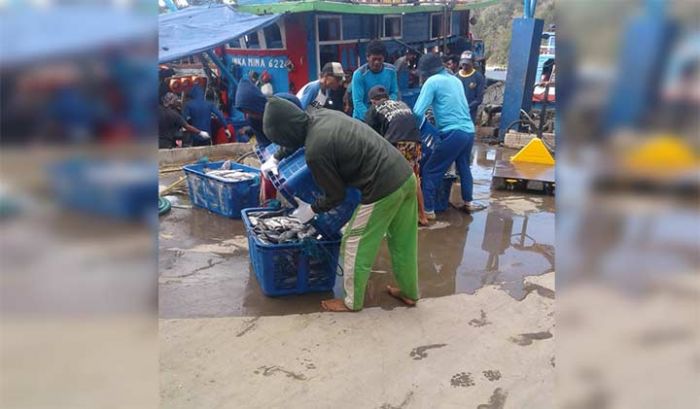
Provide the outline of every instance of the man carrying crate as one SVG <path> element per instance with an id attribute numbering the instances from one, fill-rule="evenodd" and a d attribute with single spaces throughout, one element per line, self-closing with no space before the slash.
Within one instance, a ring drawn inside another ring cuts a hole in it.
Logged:
<path id="1" fill-rule="evenodd" d="M 398 150 L 368 126 L 337 111 L 321 110 L 309 115 L 290 102 L 274 96 L 268 100 L 263 119 L 263 129 L 269 139 L 292 152 L 304 146 L 307 165 L 315 181 L 324 193 L 314 204 L 300 202 L 293 215 L 306 224 L 318 213 L 329 211 L 342 202 L 348 187 L 355 187 L 362 192 L 361 203 L 346 226 L 341 245 L 341 252 L 344 280 L 345 298 L 322 301 L 322 307 L 328 311 L 358 311 L 362 309 L 368 277 L 385 233 L 391 255 L 393 272 L 399 287 L 387 286 L 388 292 L 408 305 L 414 305 L 418 299 L 417 266 L 417 220 L 416 179 L 411 168 Z M 277 155 L 278 160 L 284 154 L 282 149 Z"/>

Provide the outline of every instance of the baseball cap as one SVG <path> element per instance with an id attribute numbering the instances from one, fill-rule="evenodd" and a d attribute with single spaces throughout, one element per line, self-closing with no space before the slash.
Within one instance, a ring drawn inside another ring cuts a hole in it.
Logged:
<path id="1" fill-rule="evenodd" d="M 472 52 L 470 51 L 464 51 L 461 55 L 460 60 L 460 64 L 464 63 L 468 63 L 472 62 L 473 58 Z"/>
<path id="2" fill-rule="evenodd" d="M 345 74 L 342 65 L 338 62 L 327 62 L 323 67 L 321 73 L 323 74 L 321 75 L 330 74 L 343 80 L 345 79 Z"/>
<path id="3" fill-rule="evenodd" d="M 371 100 L 376 99 L 382 97 L 387 97 L 388 95 L 386 90 L 384 86 L 380 85 L 376 85 L 369 90 L 368 94 L 368 98 Z"/>

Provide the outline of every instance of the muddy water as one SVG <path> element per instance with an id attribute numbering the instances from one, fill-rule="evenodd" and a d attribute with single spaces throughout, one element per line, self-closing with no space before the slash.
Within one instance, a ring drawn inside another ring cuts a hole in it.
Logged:
<path id="1" fill-rule="evenodd" d="M 419 229 L 419 278 L 422 297 L 436 297 L 459 293 L 472 293 L 485 285 L 496 284 L 517 299 L 524 298 L 523 277 L 554 271 L 554 198 L 550 196 L 509 192 L 492 192 L 490 188 L 491 170 L 495 160 L 509 158 L 513 151 L 478 145 L 475 150 L 472 166 L 475 199 L 489 203 L 489 208 L 470 215 L 451 208 L 439 215 L 436 222 L 429 227 Z M 201 209 L 173 208 L 170 214 L 161 218 L 159 270 L 159 302 L 161 317 L 197 317 L 279 315 L 319 311 L 319 301 L 331 297 L 332 293 L 272 298 L 265 297 L 260 290 L 249 262 L 245 232 L 242 222 L 223 218 Z M 385 286 L 393 282 L 390 258 L 384 243 L 377 259 L 367 289 L 366 306 L 394 307 L 399 304 L 385 293 Z M 460 203 L 460 189 L 457 183 L 452 189 L 451 202 Z M 160 180 L 164 186 L 178 177 L 175 173 Z M 342 295 L 341 279 L 337 279 L 334 296 Z M 185 207 L 189 204 L 185 198 L 179 197 L 178 205 Z"/>

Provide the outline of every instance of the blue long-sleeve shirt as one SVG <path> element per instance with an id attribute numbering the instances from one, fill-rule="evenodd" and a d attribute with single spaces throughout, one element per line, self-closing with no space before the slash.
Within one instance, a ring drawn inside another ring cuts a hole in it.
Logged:
<path id="1" fill-rule="evenodd" d="M 471 113 L 476 113 L 479 106 L 483 102 L 483 98 L 485 90 L 485 79 L 482 73 L 474 69 L 471 75 L 463 76 L 461 71 L 458 72 L 457 77 L 462 82 L 469 107 Z"/>
<path id="2" fill-rule="evenodd" d="M 395 67 L 389 63 L 384 63 L 384 67 L 379 73 L 375 73 L 370 70 L 367 64 L 362 65 L 353 73 L 352 82 L 353 117 L 363 121 L 369 104 L 368 94 L 370 89 L 377 85 L 381 85 L 385 87 L 390 99 L 394 100 L 398 100 L 398 90 L 397 75 Z"/>
<path id="3" fill-rule="evenodd" d="M 306 110 L 311 103 L 311 102 L 315 100 L 318 95 L 320 88 L 320 81 L 316 80 L 309 83 L 302 88 L 296 95 L 299 99 L 301 103 L 302 110 Z"/>
<path id="4" fill-rule="evenodd" d="M 437 128 L 442 132 L 457 130 L 473 133 L 476 131 L 470 115 L 469 109 L 463 87 L 459 79 L 444 69 L 443 70 L 427 79 L 424 84 L 418 97 L 413 109 L 414 114 L 418 119 L 419 123 L 423 120 L 423 116 L 429 107 L 432 107 L 433 113 L 436 123 Z"/>
<path id="5" fill-rule="evenodd" d="M 186 118 L 190 118 L 193 126 L 198 129 L 211 133 L 211 114 L 213 113 L 224 126 L 226 121 L 223 115 L 213 102 L 207 101 L 204 97 L 204 92 L 198 84 L 190 91 L 190 99 L 185 105 L 183 112 L 183 116 Z"/>

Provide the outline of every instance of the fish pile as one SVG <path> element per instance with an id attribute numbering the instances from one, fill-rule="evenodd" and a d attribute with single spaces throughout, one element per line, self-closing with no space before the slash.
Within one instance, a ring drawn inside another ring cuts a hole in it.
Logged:
<path id="1" fill-rule="evenodd" d="M 206 174 L 216 179 L 228 182 L 239 182 L 253 179 L 257 177 L 257 172 L 253 172 L 240 170 L 232 169 L 232 163 L 229 159 L 222 164 L 221 168 L 214 170 L 210 170 L 206 171 Z"/>
<path id="2" fill-rule="evenodd" d="M 257 173 L 253 173 L 239 170 L 225 170 L 219 169 L 217 170 L 213 170 L 206 172 L 207 175 L 216 179 L 228 182 L 239 182 L 253 179 L 257 177 Z"/>
<path id="3" fill-rule="evenodd" d="M 255 212 L 248 215 L 254 234 L 262 241 L 267 244 L 275 244 L 296 243 L 307 238 L 314 238 L 318 240 L 323 239 L 313 226 L 304 224 L 297 219 L 292 217 L 286 216 L 287 210 L 282 209 L 278 211 Z"/>

